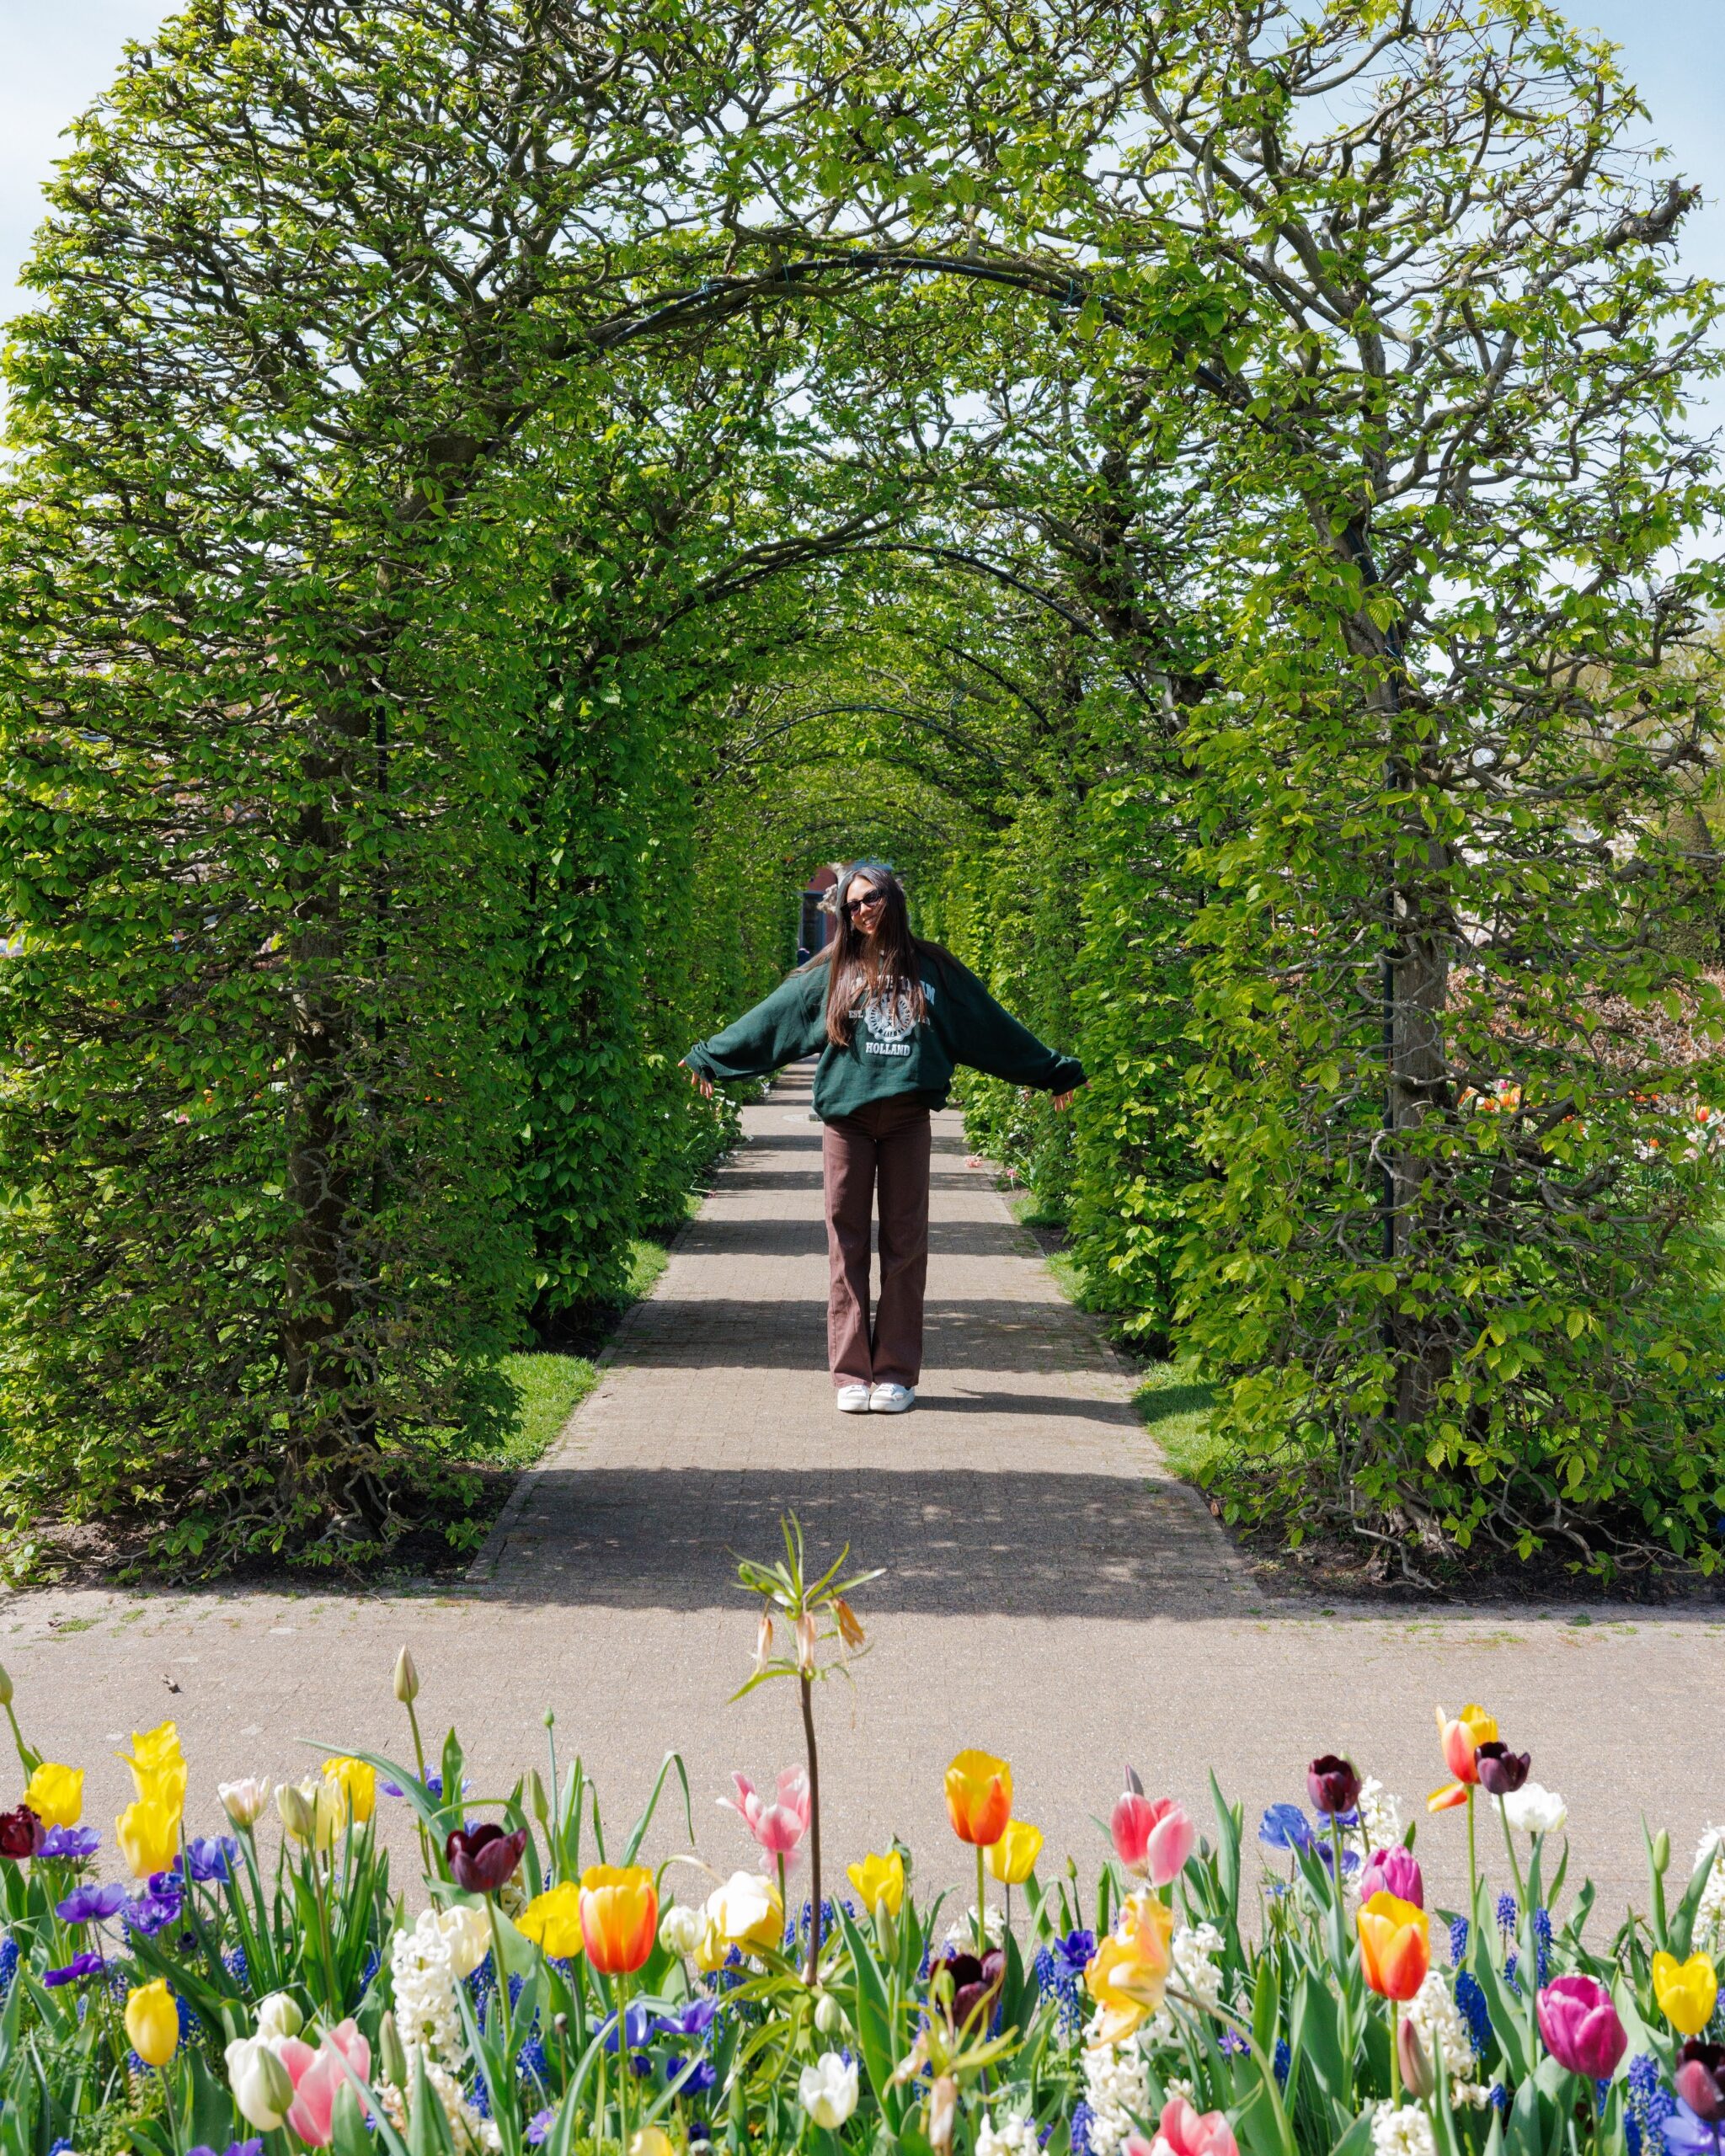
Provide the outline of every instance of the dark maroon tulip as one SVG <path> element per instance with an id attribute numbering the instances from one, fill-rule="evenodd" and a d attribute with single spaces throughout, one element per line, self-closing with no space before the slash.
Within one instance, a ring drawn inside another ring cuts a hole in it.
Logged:
<path id="1" fill-rule="evenodd" d="M 947 1955 L 937 1967 L 946 1971 L 953 1984 L 953 2010 L 954 2022 L 961 2030 L 985 2001 L 991 2001 L 1001 1987 L 1006 1966 L 1003 1951 L 991 1950 L 980 1959 L 973 1953 L 957 1950 Z M 980 2018 L 985 2031 L 989 2013 L 985 2009 Z"/>
<path id="2" fill-rule="evenodd" d="M 1499 1741 L 1479 1744 L 1474 1755 L 1478 1782 L 1491 1796 L 1500 1798 L 1519 1790 L 1527 1780 L 1530 1767 L 1530 1754 L 1515 1754 Z"/>
<path id="3" fill-rule="evenodd" d="M 0 1858 L 15 1860 L 33 1857 L 41 1851 L 47 1833 L 39 1816 L 28 1806 L 21 1803 L 13 1812 L 0 1813 Z"/>
<path id="4" fill-rule="evenodd" d="M 1322 1755 L 1308 1767 L 1308 1791 L 1315 1810 L 1327 1816 L 1354 1810 L 1360 1793 L 1361 1780 L 1349 1761 L 1336 1755 Z"/>
<path id="5" fill-rule="evenodd" d="M 1725 2046 L 1690 2038 L 1681 2046 L 1674 2079 L 1677 2095 L 1697 2116 L 1712 2124 L 1725 2117 Z"/>
<path id="6" fill-rule="evenodd" d="M 456 1883 L 467 1892 L 485 1894 L 494 1893 L 510 1879 L 521 1860 L 527 1838 L 525 1829 L 510 1833 L 494 1824 L 487 1822 L 472 1829 L 456 1829 L 449 1834 L 446 1846 L 446 1859 Z"/>

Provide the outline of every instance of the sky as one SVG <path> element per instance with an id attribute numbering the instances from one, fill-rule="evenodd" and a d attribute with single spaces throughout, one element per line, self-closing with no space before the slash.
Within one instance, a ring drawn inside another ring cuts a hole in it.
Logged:
<path id="1" fill-rule="evenodd" d="M 7 63 L 0 77 L 0 320 L 28 302 L 13 281 L 41 213 L 39 188 L 56 152 L 56 138 L 71 117 L 94 98 L 110 79 L 126 37 L 147 37 L 171 9 L 150 0 L 0 0 L 0 45 Z M 1695 272 L 1725 278 L 1725 0 L 1569 0 L 1570 16 L 1616 40 L 1653 115 L 1652 133 L 1676 153 L 1671 168 L 1703 187 L 1706 205 L 1685 229 L 1685 257 Z"/>

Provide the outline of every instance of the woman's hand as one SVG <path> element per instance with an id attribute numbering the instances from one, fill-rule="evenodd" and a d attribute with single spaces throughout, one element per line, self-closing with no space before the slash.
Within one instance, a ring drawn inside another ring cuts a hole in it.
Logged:
<path id="1" fill-rule="evenodd" d="M 1053 1097 L 1053 1106 L 1056 1111 L 1063 1111 L 1068 1108 L 1076 1097 L 1076 1088 L 1065 1091 Z"/>
<path id="2" fill-rule="evenodd" d="M 685 1070 L 691 1083 L 701 1094 L 704 1099 L 711 1100 L 713 1094 L 713 1086 L 711 1081 L 684 1062 L 679 1066 Z"/>

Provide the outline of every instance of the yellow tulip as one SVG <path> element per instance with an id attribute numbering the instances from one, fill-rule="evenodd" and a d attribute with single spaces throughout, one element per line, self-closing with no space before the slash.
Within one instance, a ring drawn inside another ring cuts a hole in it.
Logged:
<path id="1" fill-rule="evenodd" d="M 646 2127 L 635 2132 L 630 2142 L 629 2156 L 675 2156 L 674 2144 L 662 2130 L 656 2127 Z"/>
<path id="2" fill-rule="evenodd" d="M 33 1773 L 25 1790 L 24 1801 L 47 1828 L 75 1828 L 82 1817 L 83 1770 L 45 1761 Z"/>
<path id="3" fill-rule="evenodd" d="M 847 1875 L 863 1905 L 872 1915 L 884 1904 L 889 1916 L 898 1916 L 906 1886 L 903 1858 L 897 1849 L 884 1856 L 871 1853 L 860 1863 L 847 1867 Z"/>
<path id="4" fill-rule="evenodd" d="M 1172 1965 L 1170 1943 L 1174 1920 L 1172 1908 L 1151 1893 L 1139 1893 L 1124 1902 L 1114 1932 L 1100 1944 L 1086 1970 L 1087 1986 L 1102 2011 L 1090 2042 L 1094 2046 L 1122 2041 L 1161 2008 Z"/>
<path id="5" fill-rule="evenodd" d="M 349 1755 L 325 1759 L 323 1770 L 326 1781 L 339 1786 L 346 1800 L 346 1808 L 356 1825 L 362 1825 L 371 1818 L 375 1808 L 376 1774 L 372 1767 L 364 1761 Z"/>
<path id="6" fill-rule="evenodd" d="M 784 1923 L 783 1904 L 776 1884 L 762 1875 L 738 1872 L 709 1897 L 701 1913 L 703 1929 L 695 1960 L 702 1973 L 713 1973 L 724 1966 L 731 1946 L 750 1951 L 775 1951 L 782 1947 Z"/>
<path id="7" fill-rule="evenodd" d="M 126 2031 L 135 2051 L 148 2067 L 164 2068 L 174 2056 L 179 2041 L 179 2014 L 174 1999 L 165 1980 L 159 1978 L 129 1993 L 124 2015 Z"/>
<path id="8" fill-rule="evenodd" d="M 553 1960 L 574 1958 L 584 1951 L 580 1918 L 580 1890 L 574 1881 L 565 1881 L 533 1897 L 515 1919 L 516 1928 Z"/>
<path id="9" fill-rule="evenodd" d="M 148 1732 L 133 1732 L 131 1753 L 119 1755 L 131 1769 L 136 1796 L 142 1801 L 169 1797 L 183 1809 L 186 1780 L 186 1767 L 175 1722 L 169 1719 Z"/>
<path id="10" fill-rule="evenodd" d="M 1017 1820 L 1010 1821 L 999 1840 L 988 1848 L 986 1857 L 987 1870 L 999 1881 L 1009 1886 L 1022 1885 L 1030 1876 L 1044 1839 L 1040 1831 L 1028 1822 Z"/>
<path id="11" fill-rule="evenodd" d="M 951 1825 L 960 1840 L 974 1846 L 990 1847 L 1000 1838 L 1011 1816 L 1012 1784 L 1010 1767 L 1005 1760 L 969 1748 L 954 1757 L 945 1774 L 945 1793 Z"/>
<path id="12" fill-rule="evenodd" d="M 1667 1951 L 1656 1952 L 1651 1967 L 1654 1992 L 1661 2012 L 1684 2037 L 1696 2037 L 1712 2019 L 1718 1994 L 1718 1981 L 1713 1963 L 1705 1953 L 1696 1952 L 1681 1965 Z"/>
<path id="13" fill-rule="evenodd" d="M 116 1841 L 134 1876 L 143 1878 L 171 1867 L 179 1854 L 181 1813 L 179 1806 L 145 1798 L 129 1805 L 116 1820 Z"/>

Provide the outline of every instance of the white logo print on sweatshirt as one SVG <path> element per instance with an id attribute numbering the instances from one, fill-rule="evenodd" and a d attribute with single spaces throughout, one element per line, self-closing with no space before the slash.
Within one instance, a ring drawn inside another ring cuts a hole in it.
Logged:
<path id="1" fill-rule="evenodd" d="M 867 1037 L 862 1045 L 864 1054 L 885 1057 L 909 1057 L 912 1052 L 910 1037 L 915 1031 L 907 985 L 900 981 L 889 996 L 878 995 L 868 998 L 862 1006 Z M 931 990 L 924 992 L 932 998 Z"/>

